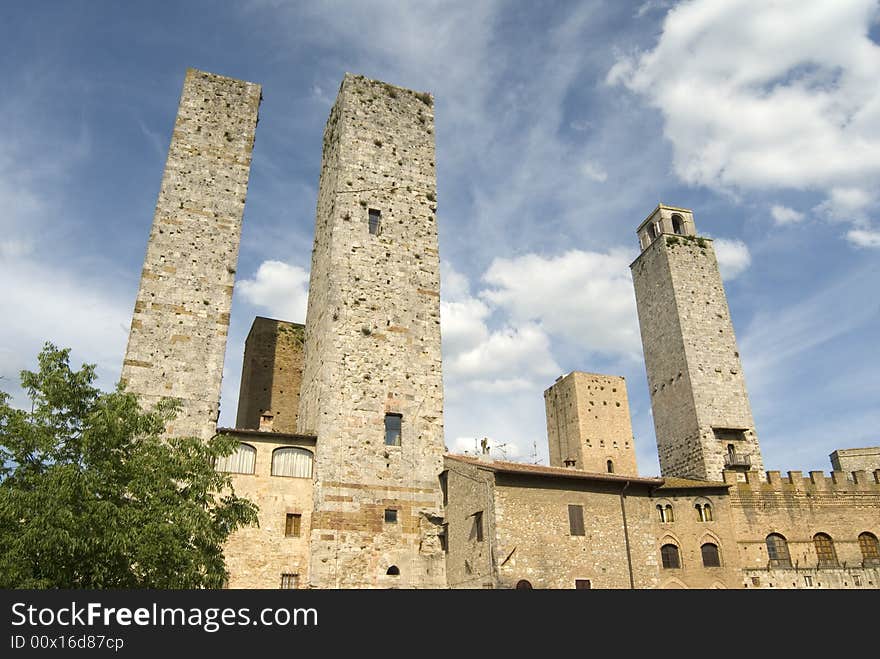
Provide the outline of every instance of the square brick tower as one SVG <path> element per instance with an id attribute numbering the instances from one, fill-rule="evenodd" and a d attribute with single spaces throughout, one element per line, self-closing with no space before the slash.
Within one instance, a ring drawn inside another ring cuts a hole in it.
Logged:
<path id="1" fill-rule="evenodd" d="M 560 467 L 569 466 L 585 471 L 638 476 L 636 456 L 624 377 L 579 372 L 575 371 L 561 377 L 544 393 L 549 449 L 550 465 Z"/>
<path id="2" fill-rule="evenodd" d="M 442 501 L 438 477 L 443 468 L 442 382 L 439 304 L 439 272 L 432 96 L 346 73 L 325 128 L 305 334 L 304 364 L 297 432 L 318 436 L 310 552 L 310 586 L 322 588 L 376 587 L 445 588 L 445 557 L 440 544 Z"/>
<path id="3" fill-rule="evenodd" d="M 696 236 L 692 211 L 660 204 L 637 229 L 642 253 L 631 265 L 662 475 L 721 481 L 724 469 L 762 472 L 763 464 L 728 306 L 711 239 Z"/>
<path id="4" fill-rule="evenodd" d="M 170 436 L 196 436 L 207 440 L 216 432 L 221 383 L 239 241 L 261 93 L 261 86 L 188 68 L 156 207 L 121 375 L 129 391 L 136 393 L 147 407 L 165 396 L 181 399 L 183 408 L 167 430 Z"/>

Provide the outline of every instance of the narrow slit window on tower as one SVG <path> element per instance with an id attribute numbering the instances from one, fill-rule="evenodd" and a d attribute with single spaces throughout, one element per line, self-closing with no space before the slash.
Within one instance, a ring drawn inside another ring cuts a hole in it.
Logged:
<path id="1" fill-rule="evenodd" d="M 369 209 L 368 211 L 369 233 L 372 235 L 378 235 L 380 228 L 381 212 L 376 209 Z"/>
<path id="2" fill-rule="evenodd" d="M 478 542 L 483 542 L 483 523 L 482 525 L 483 514 L 481 510 L 472 515 L 473 521 L 469 539 Z"/>
<path id="3" fill-rule="evenodd" d="M 609 459 L 606 463 L 606 468 L 608 473 L 614 473 L 614 466 L 613 461 Z"/>
<path id="4" fill-rule="evenodd" d="M 570 530 L 570 535 L 575 536 L 585 536 L 583 510 L 583 506 L 579 505 L 569 505 L 568 507 Z"/>
<path id="5" fill-rule="evenodd" d="M 385 415 L 385 445 L 400 446 L 401 444 L 402 415 L 398 414 L 390 413 Z"/>

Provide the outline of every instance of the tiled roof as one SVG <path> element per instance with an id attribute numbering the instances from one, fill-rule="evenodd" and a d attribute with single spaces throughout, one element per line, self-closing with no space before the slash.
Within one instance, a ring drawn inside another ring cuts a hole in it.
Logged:
<path id="1" fill-rule="evenodd" d="M 266 440 L 279 439 L 294 439 L 304 441 L 316 441 L 317 437 L 312 435 L 305 435 L 290 433 L 268 431 L 264 431 L 253 429 L 229 428 L 218 428 L 217 431 L 220 434 L 234 434 L 265 438 Z"/>
<path id="2" fill-rule="evenodd" d="M 515 474 L 531 475 L 547 477 L 574 478 L 599 481 L 624 483 L 628 482 L 647 485 L 660 486 L 664 479 L 595 472 L 589 472 L 577 469 L 560 467 L 554 467 L 494 460 L 490 461 L 485 461 L 475 457 L 463 455 L 446 454 L 446 458 L 470 464 L 477 465 L 495 472 Z"/>
<path id="3" fill-rule="evenodd" d="M 662 479 L 663 483 L 660 489 L 677 489 L 700 488 L 729 488 L 731 484 L 717 481 L 706 481 L 682 478 L 667 477 Z"/>

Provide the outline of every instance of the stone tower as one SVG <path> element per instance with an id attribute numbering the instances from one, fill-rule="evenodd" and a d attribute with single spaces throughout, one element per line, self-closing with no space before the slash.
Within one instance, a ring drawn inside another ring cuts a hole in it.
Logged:
<path id="1" fill-rule="evenodd" d="M 167 430 L 170 435 L 209 438 L 216 432 L 222 373 L 242 220 L 261 93 L 261 86 L 188 68 L 186 75 L 156 208 L 140 282 L 122 372 L 127 389 L 137 394 L 147 407 L 165 396 L 181 399 L 182 409 Z"/>
<path id="2" fill-rule="evenodd" d="M 439 303 L 439 271 L 432 96 L 346 73 L 325 128 L 305 334 L 305 355 L 297 432 L 318 436 L 312 528 L 310 580 L 312 587 L 445 587 L 445 557 L 440 543 L 442 503 L 438 477 L 443 468 L 442 384 Z"/>
<path id="3" fill-rule="evenodd" d="M 303 363 L 304 325 L 257 316 L 254 320 L 245 343 L 236 425 L 237 429 L 265 430 L 284 433 L 295 433 Z"/>
<path id="4" fill-rule="evenodd" d="M 637 229 L 642 254 L 631 264 L 662 476 L 722 480 L 724 469 L 762 472 L 763 465 L 736 341 L 724 290 L 711 239 L 697 237 L 691 211 L 660 204 Z"/>
<path id="5" fill-rule="evenodd" d="M 571 466 L 586 471 L 638 476 L 635 452 L 625 381 L 623 377 L 574 372 L 560 378 L 544 392 L 550 461 L 551 466 Z"/>

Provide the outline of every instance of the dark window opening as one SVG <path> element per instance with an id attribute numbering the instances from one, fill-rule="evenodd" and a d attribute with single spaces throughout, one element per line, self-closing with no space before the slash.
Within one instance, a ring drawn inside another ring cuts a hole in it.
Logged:
<path id="1" fill-rule="evenodd" d="M 583 506 L 579 505 L 569 505 L 568 508 L 570 528 L 570 534 L 573 536 L 584 536 L 585 534 L 583 512 Z"/>
<path id="2" fill-rule="evenodd" d="M 398 567 L 396 565 L 392 565 L 387 570 L 385 575 L 398 576 L 400 575 L 400 571 Z"/>
<path id="3" fill-rule="evenodd" d="M 823 533 L 819 533 L 814 536 L 814 544 L 817 554 L 819 567 L 836 567 L 838 563 L 832 539 L 829 535 Z"/>
<path id="4" fill-rule="evenodd" d="M 672 217 L 673 233 L 680 235 L 684 235 L 684 221 L 682 217 L 678 214 L 673 214 Z"/>
<path id="5" fill-rule="evenodd" d="M 575 589 L 591 589 L 591 580 L 587 579 L 575 579 Z"/>
<path id="6" fill-rule="evenodd" d="M 769 566 L 773 567 L 791 567 L 791 562 L 790 555 L 786 539 L 782 535 L 774 533 L 767 536 L 765 541 L 768 553 Z"/>
<path id="7" fill-rule="evenodd" d="M 301 533 L 301 514 L 293 514 L 289 513 L 286 515 L 285 536 L 290 537 L 300 537 Z"/>
<path id="8" fill-rule="evenodd" d="M 442 551 L 448 552 L 448 524 L 443 524 L 441 532 L 438 535 L 438 537 Z"/>
<path id="9" fill-rule="evenodd" d="M 515 589 L 533 589 L 532 584 L 527 580 L 521 580 L 516 583 Z"/>
<path id="10" fill-rule="evenodd" d="M 385 415 L 385 444 L 397 446 L 401 445 L 402 415 L 390 413 Z"/>
<path id="11" fill-rule="evenodd" d="M 368 213 L 369 217 L 369 233 L 372 235 L 378 235 L 380 227 L 381 211 L 374 209 L 369 209 Z"/>
<path id="12" fill-rule="evenodd" d="M 614 466 L 613 461 L 609 459 L 606 463 L 606 468 L 608 473 L 614 473 Z"/>
<path id="13" fill-rule="evenodd" d="M 720 554 L 717 545 L 711 543 L 707 543 L 702 545 L 701 549 L 702 559 L 704 567 L 720 567 Z"/>
<path id="14" fill-rule="evenodd" d="M 661 547 L 661 553 L 662 567 L 665 569 L 676 569 L 680 568 L 680 560 L 678 547 L 673 544 L 666 544 Z"/>
<path id="15" fill-rule="evenodd" d="M 446 507 L 448 504 L 448 471 L 442 471 L 439 477 L 440 486 L 442 495 L 443 506 Z"/>
<path id="16" fill-rule="evenodd" d="M 473 514 L 473 521 L 469 539 L 478 542 L 483 542 L 483 528 L 482 519 L 483 515 L 482 510 Z"/>
<path id="17" fill-rule="evenodd" d="M 862 532 L 858 538 L 859 544 L 863 559 L 863 565 L 868 566 L 876 566 L 880 565 L 880 545 L 876 536 L 869 532 Z"/>
<path id="18" fill-rule="evenodd" d="M 387 523 L 397 523 L 398 519 L 398 511 L 395 509 L 385 509 L 384 514 L 384 521 Z"/>

